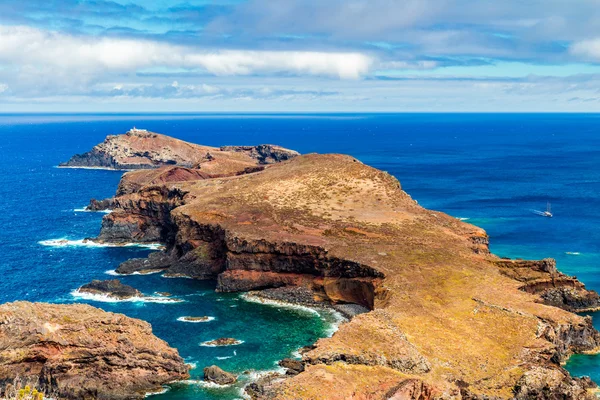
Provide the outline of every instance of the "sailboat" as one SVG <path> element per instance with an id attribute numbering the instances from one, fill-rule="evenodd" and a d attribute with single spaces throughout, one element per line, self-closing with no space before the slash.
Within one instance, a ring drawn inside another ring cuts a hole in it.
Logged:
<path id="1" fill-rule="evenodd" d="M 551 210 L 551 205 L 549 201 L 547 204 L 546 210 L 544 211 L 533 210 L 533 212 L 541 216 L 551 218 L 553 217 L 553 214 Z"/>
<path id="2" fill-rule="evenodd" d="M 551 205 L 549 201 L 547 204 L 547 208 L 545 212 L 543 213 L 545 217 L 553 218 L 553 213 L 551 211 Z"/>

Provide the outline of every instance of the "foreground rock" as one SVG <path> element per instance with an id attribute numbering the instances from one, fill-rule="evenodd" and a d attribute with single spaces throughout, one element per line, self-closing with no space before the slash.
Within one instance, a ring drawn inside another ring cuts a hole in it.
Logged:
<path id="1" fill-rule="evenodd" d="M 298 156 L 296 152 L 273 145 L 245 146 L 227 146 L 220 148 L 198 145 L 182 141 L 174 138 L 140 129 L 135 128 L 122 135 L 116 135 L 108 136 L 104 142 L 97 145 L 88 152 L 74 156 L 67 162 L 59 164 L 63 167 L 75 167 L 125 169 L 151 169 L 163 166 L 179 166 L 195 169 L 187 171 L 183 170 L 178 172 L 189 178 L 193 176 L 200 178 L 215 174 L 230 175 L 256 170 L 256 166 L 274 163 Z M 202 169 L 203 173 L 199 173 L 198 169 Z"/>
<path id="2" fill-rule="evenodd" d="M 142 297 L 143 295 L 140 291 L 128 285 L 122 283 L 117 279 L 112 280 L 106 280 L 102 281 L 98 280 L 94 280 L 90 283 L 82 286 L 77 290 L 81 293 L 86 293 L 100 295 L 104 295 L 118 299 L 129 299 L 135 297 Z"/>
<path id="3" fill-rule="evenodd" d="M 284 380 L 280 375 L 252 389 L 253 397 L 285 399 L 340 399 L 357 398 L 388 399 L 511 399 L 515 396 L 536 396 L 542 386 L 543 398 L 593 399 L 588 386 L 570 376 L 560 365 L 573 353 L 597 351 L 600 335 L 593 327 L 590 319 L 569 312 L 594 305 L 594 294 L 570 277 L 577 293 L 565 295 L 564 285 L 553 286 L 551 291 L 533 289 L 529 283 L 567 278 L 534 267 L 511 269 L 489 252 L 486 232 L 442 213 L 425 210 L 407 195 L 393 176 L 363 164 L 349 156 L 311 154 L 271 165 L 260 172 L 225 177 L 157 182 L 156 177 L 141 170 L 124 175 L 114 202 L 113 212 L 104 217 L 100 237 L 107 241 L 159 241 L 166 244 L 166 251 L 144 263 L 138 260 L 123 267 L 129 271 L 163 269 L 167 275 L 216 280 L 219 292 L 269 290 L 274 298 L 352 305 L 348 311 L 353 317 L 333 337 L 322 339 L 301 355 L 305 370 Z M 293 287 L 302 291 L 273 290 Z M 536 280 L 526 280 L 532 270 Z"/>
<path id="4" fill-rule="evenodd" d="M 204 380 L 210 382 L 215 383 L 219 385 L 227 385 L 235 383 L 237 380 L 236 376 L 221 369 L 220 367 L 214 365 L 209 367 L 204 368 Z"/>
<path id="5" fill-rule="evenodd" d="M 17 376 L 23 381 L 39 381 L 39 389 L 62 399 L 143 399 L 145 393 L 157 390 L 165 383 L 189 378 L 188 368 L 175 349 L 169 347 L 167 343 L 154 336 L 150 325 L 143 321 L 108 312 L 83 304 L 62 305 L 22 302 L 0 305 L 0 395 Z"/>

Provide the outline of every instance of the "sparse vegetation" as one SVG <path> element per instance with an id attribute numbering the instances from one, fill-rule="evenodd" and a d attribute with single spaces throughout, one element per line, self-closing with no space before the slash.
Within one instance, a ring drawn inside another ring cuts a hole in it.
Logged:
<path id="1" fill-rule="evenodd" d="M 24 381 L 17 377 L 12 384 L 7 385 L 5 389 L 5 396 L 1 400 L 50 400 L 54 398 L 46 394 L 40 390 L 38 382 L 34 382 L 27 380 Z"/>

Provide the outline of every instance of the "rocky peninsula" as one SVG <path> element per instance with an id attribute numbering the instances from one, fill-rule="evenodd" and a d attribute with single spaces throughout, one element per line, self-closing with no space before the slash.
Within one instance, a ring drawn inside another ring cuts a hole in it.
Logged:
<path id="1" fill-rule="evenodd" d="M 164 166 L 178 166 L 203 171 L 172 170 L 179 174 L 192 174 L 197 176 L 185 176 L 186 180 L 197 177 L 217 174 L 224 175 L 242 173 L 247 170 L 260 169 L 259 165 L 266 165 L 288 159 L 298 155 L 296 152 L 272 145 L 244 146 L 225 146 L 218 148 L 193 144 L 142 129 L 133 128 L 125 134 L 107 136 L 106 140 L 85 153 L 73 156 L 70 160 L 59 165 L 65 167 L 102 168 L 125 170 L 134 169 L 152 169 Z"/>
<path id="2" fill-rule="evenodd" d="M 29 384 L 52 397 L 63 399 L 143 399 L 147 392 L 159 390 L 163 384 L 188 378 L 188 367 L 175 349 L 153 335 L 150 325 L 143 321 L 108 312 L 86 305 L 79 304 L 65 305 L 21 302 L 0 305 L 0 396 L 6 395 L 17 378 L 22 382 Z"/>
<path id="3" fill-rule="evenodd" d="M 277 377 L 252 385 L 250 392 L 254 398 L 277 399 L 338 399 L 359 398 L 382 399 L 593 399 L 590 380 L 572 378 L 560 365 L 573 353 L 598 351 L 600 335 L 592 326 L 591 318 L 576 315 L 572 312 L 600 307 L 599 294 L 586 290 L 582 283 L 559 272 L 552 260 L 535 261 L 503 260 L 490 253 L 485 231 L 442 213 L 422 208 L 404 191 L 396 178 L 348 156 L 335 154 L 310 154 L 283 159 L 238 173 L 220 173 L 205 176 L 202 163 L 187 167 L 184 174 L 179 166 L 125 173 L 114 198 L 108 201 L 114 211 L 104 217 L 99 240 L 107 242 L 163 242 L 167 249 L 144 260 L 132 260 L 117 269 L 122 273 L 163 270 L 168 275 L 217 280 L 216 290 L 225 292 L 293 288 L 309 290 L 314 300 L 331 304 L 356 304 L 367 310 L 343 325 L 331 338 L 322 339 L 303 353 L 301 363 L 287 378 Z"/>

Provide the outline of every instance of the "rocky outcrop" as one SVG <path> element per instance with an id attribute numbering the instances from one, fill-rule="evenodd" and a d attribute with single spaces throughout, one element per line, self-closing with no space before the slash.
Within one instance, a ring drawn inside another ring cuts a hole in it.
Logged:
<path id="1" fill-rule="evenodd" d="M 439 391 L 420 380 L 416 379 L 406 379 L 389 391 L 386 397 L 387 400 L 432 400 L 438 398 L 442 395 Z M 463 397 L 464 400 L 468 398 Z"/>
<path id="2" fill-rule="evenodd" d="M 204 170 L 202 175 L 222 176 L 233 175 L 245 172 L 260 164 L 269 164 L 289 159 L 297 156 L 298 152 L 271 145 L 247 146 L 227 146 L 220 148 L 198 145 L 186 142 L 167 136 L 135 128 L 122 135 L 111 135 L 88 152 L 74 156 L 68 161 L 59 165 L 63 167 L 107 168 L 124 170 L 141 169 L 151 169 L 166 166 L 177 166 Z M 173 174 L 195 174 L 192 170 L 174 170 Z"/>
<path id="3" fill-rule="evenodd" d="M 219 385 L 227 385 L 235 383 L 237 380 L 236 376 L 221 369 L 220 367 L 214 365 L 209 367 L 204 368 L 204 380 L 210 382 L 215 383 Z"/>
<path id="4" fill-rule="evenodd" d="M 105 217 L 100 237 L 108 241 L 161 241 L 167 250 L 151 259 L 123 264 L 121 271 L 164 270 L 167 275 L 216 280 L 219 291 L 276 290 L 304 298 L 310 292 L 314 301 L 330 304 L 356 304 L 370 312 L 357 314 L 330 338 L 322 339 L 301 355 L 305 370 L 285 379 L 278 375 L 266 384 L 252 386 L 250 392 L 257 398 L 298 399 L 339 399 L 356 398 L 509 399 L 520 393 L 535 393 L 535 381 L 526 374 L 539 368 L 547 383 L 562 375 L 561 384 L 549 385 L 544 398 L 564 398 L 570 391 L 586 398 L 578 383 L 560 365 L 571 353 L 596 351 L 600 338 L 587 319 L 568 312 L 576 303 L 571 299 L 556 301 L 549 291 L 537 292 L 542 281 L 550 279 L 557 289 L 570 278 L 559 274 L 549 261 L 527 266 L 501 260 L 489 253 L 488 238 L 483 230 L 441 213 L 424 209 L 408 196 L 395 178 L 346 156 L 313 154 L 270 165 L 259 173 L 147 184 L 141 179 L 137 188 L 124 190 L 114 199 L 114 211 Z M 548 307 L 553 301 L 564 307 Z M 291 287 L 302 291 L 283 291 Z M 328 387 L 326 398 L 321 388 Z"/>
<path id="5" fill-rule="evenodd" d="M 256 146 L 223 146 L 219 149 L 223 151 L 241 152 L 246 154 L 253 158 L 258 160 L 260 164 L 271 164 L 283 161 L 288 160 L 299 155 L 299 153 L 279 146 L 271 145 L 260 145 Z"/>
<path id="6" fill-rule="evenodd" d="M 303 361 L 287 358 L 280 361 L 279 364 L 281 367 L 286 368 L 286 374 L 289 375 L 296 375 L 304 371 L 305 367 Z"/>
<path id="7" fill-rule="evenodd" d="M 245 394 L 253 400 L 262 399 L 267 399 L 272 400 L 276 399 L 277 394 L 274 390 L 274 386 L 278 383 L 282 382 L 285 378 L 285 376 L 279 373 L 273 372 L 260 376 L 256 381 L 252 382 L 245 387 Z"/>
<path id="8" fill-rule="evenodd" d="M 120 264 L 116 270 L 117 274 L 131 274 L 135 273 L 146 274 L 165 270 L 171 267 L 175 261 L 173 258 L 162 252 L 155 252 L 150 254 L 147 258 L 143 258 L 131 259 Z"/>
<path id="9" fill-rule="evenodd" d="M 594 384 L 590 384 L 588 380 L 573 379 L 563 370 L 555 368 L 533 367 L 522 376 L 514 388 L 514 399 L 519 400 L 542 399 L 561 399 L 568 400 L 591 399 L 597 398 L 588 390 L 596 386 Z"/>
<path id="10" fill-rule="evenodd" d="M 559 272 L 556 267 L 556 261 L 552 259 L 546 259 L 538 261 L 501 259 L 496 262 L 502 273 L 525 284 L 519 289 L 539 296 L 541 302 L 567 310 L 575 312 L 594 311 L 600 309 L 600 297 L 597 292 L 588 290 L 577 278 L 568 276 Z"/>
<path id="11" fill-rule="evenodd" d="M 85 293 L 104 295 L 118 299 L 127 299 L 135 297 L 142 297 L 143 295 L 140 291 L 128 285 L 125 285 L 115 278 L 114 280 L 106 280 L 102 281 L 98 280 L 93 280 L 92 282 L 82 286 L 77 290 L 81 293 Z"/>
<path id="12" fill-rule="evenodd" d="M 118 314 L 109 313 L 87 305 L 61 305 L 21 302 L 0 305 L 0 395 L 18 376 L 22 381 L 37 382 L 38 390 L 63 399 L 143 399 L 146 392 L 157 390 L 165 383 L 188 378 L 188 368 L 175 349 L 170 348 L 167 343 L 155 337 L 148 323 Z"/>
<path id="13" fill-rule="evenodd" d="M 316 348 L 304 354 L 302 360 L 307 364 L 324 364 L 329 365 L 339 362 L 351 364 L 370 366 L 384 366 L 405 373 L 423 374 L 431 371 L 431 364 L 407 338 L 404 334 L 389 322 L 391 316 L 385 310 L 376 310 L 370 313 L 357 316 L 352 320 L 357 326 L 345 324 L 340 327 L 338 332 L 333 337 L 317 342 Z M 388 342 L 384 355 L 373 349 L 372 343 Z M 340 342 L 340 340 L 347 341 L 349 336 L 355 339 L 348 343 Z M 322 345 L 324 340 L 327 345 Z M 357 340 L 364 338 L 361 342 Z"/>
<path id="14" fill-rule="evenodd" d="M 113 199 L 107 199 L 101 200 L 91 199 L 89 204 L 86 208 L 87 210 L 92 211 L 102 211 L 109 210 L 114 207 L 114 203 Z"/>

